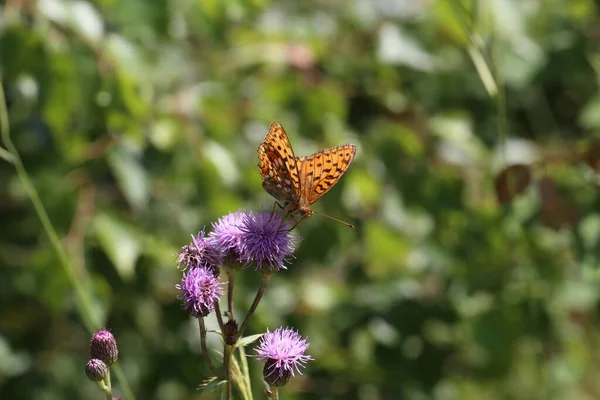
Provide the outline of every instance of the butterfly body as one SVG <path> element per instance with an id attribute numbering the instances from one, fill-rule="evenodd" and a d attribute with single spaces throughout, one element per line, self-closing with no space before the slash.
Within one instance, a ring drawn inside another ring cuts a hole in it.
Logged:
<path id="1" fill-rule="evenodd" d="M 299 216 L 300 220 L 313 214 L 311 206 L 334 186 L 344 174 L 354 160 L 356 149 L 352 143 L 329 148 L 308 156 L 296 157 L 283 127 L 277 122 L 273 122 L 270 127 L 265 139 L 258 148 L 259 168 L 262 178 L 262 187 L 277 200 L 283 202 L 282 207 L 286 215 L 291 215 L 294 220 Z"/>

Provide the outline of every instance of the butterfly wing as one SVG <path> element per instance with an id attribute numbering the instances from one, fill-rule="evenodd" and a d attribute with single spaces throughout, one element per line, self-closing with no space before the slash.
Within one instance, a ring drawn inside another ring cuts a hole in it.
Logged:
<path id="1" fill-rule="evenodd" d="M 351 144 L 332 147 L 306 157 L 296 157 L 297 167 L 302 178 L 302 199 L 308 203 L 301 206 L 309 206 L 314 203 L 327 192 L 340 180 L 354 160 L 356 149 L 355 145 Z"/>
<path id="2" fill-rule="evenodd" d="M 300 196 L 300 185 L 296 159 L 286 133 L 282 126 L 277 122 L 273 122 L 270 127 L 265 139 L 260 145 L 258 149 L 258 165 L 262 179 L 263 188 L 271 195 L 278 200 L 293 204 L 297 204 Z"/>

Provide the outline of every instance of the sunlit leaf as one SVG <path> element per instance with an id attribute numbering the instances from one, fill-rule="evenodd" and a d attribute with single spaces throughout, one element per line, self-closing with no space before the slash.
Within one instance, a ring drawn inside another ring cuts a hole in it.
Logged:
<path id="1" fill-rule="evenodd" d="M 100 244 L 107 256 L 111 261 L 121 278 L 125 280 L 131 279 L 134 275 L 135 265 L 140 253 L 140 246 L 134 230 L 130 228 L 122 221 L 114 217 L 107 214 L 99 214 L 94 220 L 94 228 Z"/>
<path id="2" fill-rule="evenodd" d="M 124 150 L 117 150 L 109 153 L 108 160 L 114 174 L 121 190 L 133 209 L 142 210 L 146 208 L 150 197 L 150 185 L 146 169 L 133 154 Z"/>

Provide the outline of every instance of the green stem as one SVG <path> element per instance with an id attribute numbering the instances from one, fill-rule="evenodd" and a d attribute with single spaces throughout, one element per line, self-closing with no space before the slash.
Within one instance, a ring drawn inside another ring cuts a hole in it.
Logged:
<path id="1" fill-rule="evenodd" d="M 235 280 L 235 271 L 231 270 L 232 269 L 227 269 L 228 279 L 228 310 L 230 319 L 233 319 L 233 296 Z"/>
<path id="2" fill-rule="evenodd" d="M 204 319 L 203 317 L 199 317 L 198 319 L 200 331 L 201 348 L 204 356 L 212 372 L 216 377 L 218 374 L 210 356 L 207 346 L 206 341 L 207 332 Z"/>
<path id="3" fill-rule="evenodd" d="M 246 328 L 250 319 L 254 313 L 267 287 L 270 280 L 271 274 L 269 273 L 265 273 L 262 278 L 260 286 L 253 302 L 239 330 L 237 335 L 237 339 L 241 338 Z"/>
<path id="4" fill-rule="evenodd" d="M 92 333 L 100 327 L 100 322 L 95 318 L 91 301 L 87 294 L 76 278 L 71 262 L 66 252 L 35 188 L 23 164 L 19 154 L 10 137 L 10 128 L 2 80 L 0 77 L 0 128 L 3 143 L 10 154 L 18 176 L 21 183 L 32 203 L 35 211 L 41 223 L 58 258 L 63 271 L 67 277 L 75 292 L 75 303 L 78 311 L 88 332 Z M 115 364 L 115 371 L 121 383 L 126 398 L 134 400 L 135 398 L 120 368 Z"/>
<path id="5" fill-rule="evenodd" d="M 108 375 L 104 380 L 97 382 L 97 383 L 101 389 L 104 393 L 106 399 L 108 400 L 112 400 L 112 395 L 110 385 L 110 376 Z"/>
<path id="6" fill-rule="evenodd" d="M 224 328 L 224 324 L 221 311 L 219 301 L 215 302 L 215 312 L 218 323 L 220 329 L 222 334 L 223 334 Z"/>
<path id="7" fill-rule="evenodd" d="M 226 378 L 226 394 L 227 392 L 226 399 L 229 400 L 233 400 L 232 388 L 233 390 L 232 381 L 231 360 L 231 356 L 235 346 L 225 344 L 224 353 L 224 363 Z"/>
<path id="8" fill-rule="evenodd" d="M 112 400 L 112 386 L 110 374 L 110 368 L 107 373 L 107 377 L 105 379 L 106 385 L 107 383 L 107 388 L 106 395 L 108 400 Z"/>
<path id="9" fill-rule="evenodd" d="M 27 194 L 30 199 L 54 250 L 58 256 L 60 264 L 70 283 L 74 288 L 76 295 L 76 302 L 78 310 L 83 319 L 84 324 L 89 332 L 94 332 L 100 326 L 99 322 L 93 317 L 91 301 L 76 278 L 72 266 L 68 257 L 33 184 L 27 173 L 17 150 L 10 137 L 9 126 L 4 91 L 0 80 L 0 127 L 4 144 L 12 157 L 13 164 L 17 172 L 19 178 Z"/>

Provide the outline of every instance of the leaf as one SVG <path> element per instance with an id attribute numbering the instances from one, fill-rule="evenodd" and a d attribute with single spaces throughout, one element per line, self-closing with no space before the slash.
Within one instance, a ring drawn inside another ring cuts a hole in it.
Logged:
<path id="1" fill-rule="evenodd" d="M 216 377 L 211 377 L 203 382 L 198 389 L 200 389 L 204 392 L 212 392 L 218 390 L 220 386 L 221 386 L 227 382 L 224 380 L 220 380 Z"/>
<path id="2" fill-rule="evenodd" d="M 249 383 L 249 376 L 245 375 L 241 368 L 237 359 L 232 356 L 231 359 L 231 377 L 232 381 L 237 387 L 244 400 L 250 400 L 252 396 L 251 395 Z"/>
<path id="3" fill-rule="evenodd" d="M 134 156 L 132 153 L 124 150 L 118 150 L 110 153 L 108 157 L 108 161 L 123 194 L 132 208 L 139 211 L 146 208 L 148 204 L 150 195 L 149 188 L 149 182 L 146 170 Z"/>
<path id="4" fill-rule="evenodd" d="M 100 245 L 115 267 L 120 277 L 124 280 L 130 279 L 134 274 L 135 264 L 140 253 L 140 246 L 133 231 L 122 222 L 115 218 L 107 214 L 99 214 L 94 221 L 94 226 Z"/>
<path id="5" fill-rule="evenodd" d="M 244 347 L 252 343 L 265 334 L 257 334 L 255 335 L 247 336 L 242 338 L 237 342 L 236 347 Z"/>

